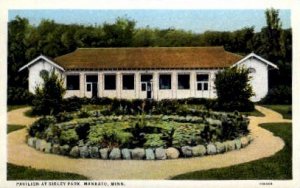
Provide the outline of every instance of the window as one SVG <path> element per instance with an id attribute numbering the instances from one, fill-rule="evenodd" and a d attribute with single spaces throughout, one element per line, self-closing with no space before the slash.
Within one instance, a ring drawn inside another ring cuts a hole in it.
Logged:
<path id="1" fill-rule="evenodd" d="M 253 68 L 249 68 L 249 73 L 255 73 L 257 71 Z"/>
<path id="2" fill-rule="evenodd" d="M 45 78 L 49 76 L 49 72 L 46 70 L 44 69 L 40 71 L 40 77 L 44 79 Z"/>
<path id="3" fill-rule="evenodd" d="M 160 75 L 159 78 L 159 89 L 163 90 L 166 89 L 171 89 L 171 76 L 170 74 L 166 74 L 164 75 Z"/>
<path id="4" fill-rule="evenodd" d="M 67 82 L 66 80 L 67 84 L 66 84 L 67 86 L 67 90 L 79 90 L 79 84 L 80 86 L 79 82 L 80 83 L 79 79 L 79 75 L 67 75 L 67 80 L 66 78 Z"/>
<path id="5" fill-rule="evenodd" d="M 89 83 L 88 85 L 87 83 L 87 91 L 90 92 L 91 90 L 91 85 L 93 85 Z"/>
<path id="6" fill-rule="evenodd" d="M 92 83 L 98 82 L 98 75 L 87 75 L 86 78 L 86 82 L 94 82 Z"/>
<path id="7" fill-rule="evenodd" d="M 123 75 L 123 90 L 134 90 L 134 76 L 133 74 L 131 75 Z"/>
<path id="8" fill-rule="evenodd" d="M 141 75 L 141 82 L 150 82 L 152 79 L 152 75 L 146 74 L 145 75 Z"/>
<path id="9" fill-rule="evenodd" d="M 186 74 L 182 75 L 178 75 L 178 89 L 190 89 L 190 76 L 189 74 Z"/>
<path id="10" fill-rule="evenodd" d="M 107 90 L 115 90 L 116 88 L 116 75 L 105 75 L 104 78 L 104 83 L 105 81 L 104 85 L 104 89 Z"/>
<path id="11" fill-rule="evenodd" d="M 207 91 L 208 89 L 208 85 L 209 75 L 207 74 L 198 74 L 197 77 L 197 90 L 203 91 Z"/>
<path id="12" fill-rule="evenodd" d="M 142 91 L 146 91 L 146 86 L 147 84 L 146 83 L 142 83 L 141 85 L 141 89 Z"/>

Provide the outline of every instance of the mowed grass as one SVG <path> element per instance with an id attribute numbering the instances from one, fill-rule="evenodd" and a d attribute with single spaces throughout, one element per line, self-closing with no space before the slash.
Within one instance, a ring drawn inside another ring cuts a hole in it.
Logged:
<path id="1" fill-rule="evenodd" d="M 7 134 L 11 133 L 9 132 L 17 131 L 17 130 L 25 128 L 25 126 L 23 125 L 15 125 L 11 124 L 7 126 Z"/>
<path id="2" fill-rule="evenodd" d="M 87 180 L 88 178 L 84 176 L 76 174 L 70 173 L 64 173 L 53 171 L 43 170 L 39 170 L 29 167 L 25 167 L 7 163 L 7 180 Z"/>
<path id="3" fill-rule="evenodd" d="M 9 163 L 7 163 L 7 180 L 87 180 L 88 178 L 84 176 L 72 173 L 65 173 L 54 171 L 44 170 L 40 170 L 29 167 L 20 166 Z M 24 128 L 26 126 L 20 125 L 8 125 L 7 128 L 7 134 L 20 129 Z"/>
<path id="4" fill-rule="evenodd" d="M 292 119 L 292 105 L 263 105 L 264 107 L 269 108 L 283 115 L 283 118 L 288 119 Z"/>
<path id="5" fill-rule="evenodd" d="M 285 180 L 292 179 L 292 123 L 270 123 L 268 124 L 261 124 L 260 126 L 274 133 L 275 136 L 279 136 L 284 140 L 285 146 L 282 150 L 278 152 L 273 156 L 250 162 L 234 166 L 217 169 L 206 170 L 193 172 L 188 173 L 179 175 L 172 178 L 174 180 L 252 180 L 256 179 L 279 180 Z"/>
<path id="6" fill-rule="evenodd" d="M 7 112 L 21 108 L 24 108 L 29 106 L 27 105 L 7 105 Z"/>
<path id="7" fill-rule="evenodd" d="M 259 111 L 255 109 L 254 111 L 250 112 L 241 112 L 241 114 L 248 116 L 249 116 L 264 117 L 265 115 Z"/>

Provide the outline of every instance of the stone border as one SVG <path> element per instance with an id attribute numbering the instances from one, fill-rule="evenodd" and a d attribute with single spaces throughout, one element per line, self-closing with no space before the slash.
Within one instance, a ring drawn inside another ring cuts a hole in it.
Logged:
<path id="1" fill-rule="evenodd" d="M 99 148 L 95 146 L 75 146 L 71 148 L 67 145 L 52 144 L 44 140 L 33 137 L 29 137 L 27 140 L 27 144 L 35 149 L 46 153 L 50 153 L 67 156 L 75 158 L 86 158 L 101 159 L 105 160 L 109 159 L 114 160 L 161 160 L 183 158 L 204 156 L 205 155 L 213 155 L 243 148 L 250 144 L 253 140 L 253 138 L 250 134 L 233 140 L 229 140 L 224 142 L 220 142 L 210 143 L 206 145 L 188 146 L 183 146 L 179 149 L 174 147 L 164 148 L 136 148 L 132 149 L 124 148 Z"/>

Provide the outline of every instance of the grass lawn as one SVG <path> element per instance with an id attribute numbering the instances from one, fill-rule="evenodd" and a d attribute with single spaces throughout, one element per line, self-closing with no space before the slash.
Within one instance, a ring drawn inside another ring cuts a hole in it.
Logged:
<path id="1" fill-rule="evenodd" d="M 30 105 L 7 105 L 7 112 L 17 109 L 27 107 Z"/>
<path id="2" fill-rule="evenodd" d="M 241 112 L 241 114 L 249 116 L 264 117 L 264 114 L 263 114 L 257 110 L 255 109 L 254 111 L 250 112 Z"/>
<path id="3" fill-rule="evenodd" d="M 63 173 L 54 171 L 42 170 L 38 170 L 33 168 L 20 166 L 8 163 L 7 164 L 7 180 L 84 180 L 88 179 L 84 176 L 76 174 L 70 173 Z"/>
<path id="4" fill-rule="evenodd" d="M 7 134 L 9 134 L 9 133 L 17 130 L 22 129 L 26 126 L 23 125 L 8 125 L 7 128 Z"/>
<path id="5" fill-rule="evenodd" d="M 224 168 L 207 170 L 192 172 L 184 174 L 179 175 L 172 178 L 174 180 L 231 180 L 251 180 L 258 179 L 279 180 L 292 179 L 292 123 L 270 123 L 259 125 L 262 127 L 274 133 L 275 136 L 279 136 L 284 140 L 286 145 L 282 150 L 278 152 L 273 156 L 250 162 L 242 164 Z"/>
<path id="6" fill-rule="evenodd" d="M 292 119 L 292 105 L 263 105 L 264 107 L 269 108 L 281 114 L 282 114 L 285 119 Z"/>
<path id="7" fill-rule="evenodd" d="M 64 173 L 53 171 L 44 170 L 40 170 L 28 167 L 20 166 L 8 163 L 7 164 L 7 180 L 85 180 L 88 178 L 86 177 L 81 175 L 70 173 Z M 20 125 L 8 125 L 7 132 L 7 134 L 14 131 L 24 128 L 26 126 Z"/>

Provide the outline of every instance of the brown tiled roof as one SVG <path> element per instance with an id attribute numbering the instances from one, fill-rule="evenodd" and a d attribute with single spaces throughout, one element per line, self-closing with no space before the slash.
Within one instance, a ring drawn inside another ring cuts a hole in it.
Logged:
<path id="1" fill-rule="evenodd" d="M 67 70 L 70 69 L 154 69 L 168 69 L 177 68 L 175 69 L 184 68 L 222 68 L 230 66 L 242 59 L 242 56 L 225 51 L 223 47 L 143 47 L 139 48 L 79 48 L 73 52 L 55 58 L 54 61 Z"/>

